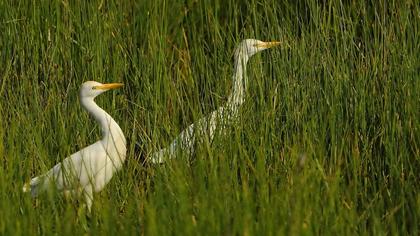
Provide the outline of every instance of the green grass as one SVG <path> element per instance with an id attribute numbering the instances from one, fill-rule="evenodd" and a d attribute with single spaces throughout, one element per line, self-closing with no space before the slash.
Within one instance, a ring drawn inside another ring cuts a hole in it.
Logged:
<path id="1" fill-rule="evenodd" d="M 56 234 L 65 235 L 95 234 L 198 235 L 387 235 L 404 234 L 419 235 L 420 231 L 420 93 L 420 6 L 413 1 L 296 1 L 257 0 L 245 1 L 135 1 L 131 0 L 119 1 L 24 1 L 2 0 L 0 7 L 0 235 Z M 104 191 L 95 196 L 92 218 L 86 218 L 77 201 L 68 201 L 56 194 L 46 194 L 35 201 L 21 192 L 21 185 L 31 177 L 48 169 L 68 155 L 100 138 L 99 127 L 79 105 L 78 92 L 81 83 L 87 80 L 126 83 L 125 89 L 101 95 L 96 101 L 117 120 L 129 140 L 128 157 L 123 170 L 118 173 Z M 244 38 L 285 41 L 291 46 L 271 49 L 252 58 L 248 66 L 249 89 L 237 123 L 229 129 L 228 136 L 218 135 L 212 144 L 201 143 L 195 156 L 188 162 L 181 158 L 160 166 L 143 165 L 135 151 L 134 142 L 142 143 L 141 152 L 150 153 L 168 144 L 187 125 L 225 103 L 231 89 L 232 59 L 234 47 Z M 298 159 L 303 156 L 307 157 L 303 168 L 299 167 Z"/>

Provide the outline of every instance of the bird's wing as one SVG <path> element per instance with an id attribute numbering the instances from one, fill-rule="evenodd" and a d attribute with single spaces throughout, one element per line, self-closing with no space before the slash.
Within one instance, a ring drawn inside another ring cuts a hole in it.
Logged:
<path id="1" fill-rule="evenodd" d="M 225 107 L 221 107 L 216 110 L 212 112 L 207 116 L 202 118 L 198 121 L 195 129 L 195 133 L 200 136 L 203 137 L 207 136 L 210 142 L 212 142 L 215 134 L 218 129 L 223 129 L 225 125 L 225 124 L 229 118 L 225 115 L 224 108 Z"/>
<path id="2" fill-rule="evenodd" d="M 105 149 L 99 140 L 98 142 L 84 148 L 68 157 L 58 164 L 51 169 L 58 189 L 68 189 L 81 188 L 94 182 L 95 175 L 101 167 L 101 163 L 105 163 L 106 157 L 107 155 Z"/>
<path id="3" fill-rule="evenodd" d="M 194 123 L 190 125 L 179 134 L 167 148 L 164 148 L 154 153 L 151 157 L 151 163 L 160 163 L 164 162 L 165 157 L 168 156 L 168 158 L 175 158 L 176 152 L 180 149 L 186 152 L 190 155 L 194 152 L 194 147 L 196 140 L 196 135 L 201 138 L 205 138 L 206 134 L 210 142 L 212 142 L 215 134 L 216 130 L 221 130 L 225 129 L 226 123 L 231 120 L 230 112 L 229 114 L 224 107 L 220 107 L 207 116 L 200 119 Z"/>

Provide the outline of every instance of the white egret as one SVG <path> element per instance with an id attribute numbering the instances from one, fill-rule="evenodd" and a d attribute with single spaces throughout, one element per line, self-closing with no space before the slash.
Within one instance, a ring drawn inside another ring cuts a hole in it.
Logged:
<path id="1" fill-rule="evenodd" d="M 227 103 L 223 106 L 214 111 L 207 117 L 202 118 L 189 126 L 179 134 L 167 148 L 164 148 L 152 154 L 149 160 L 153 163 L 161 163 L 165 161 L 165 158 L 174 158 L 177 151 L 180 149 L 184 151 L 188 154 L 192 154 L 195 145 L 196 135 L 203 136 L 207 134 L 211 142 L 217 129 L 223 129 L 225 125 L 237 116 L 238 110 L 245 100 L 245 92 L 247 87 L 248 81 L 246 73 L 246 66 L 249 59 L 256 53 L 280 44 L 280 42 L 265 42 L 254 39 L 246 39 L 239 44 L 235 50 L 234 61 L 235 71 L 233 77 L 233 92 L 228 98 Z"/>
<path id="2" fill-rule="evenodd" d="M 95 143 L 82 149 L 68 157 L 44 174 L 31 179 L 29 183 L 25 184 L 23 188 L 24 192 L 30 192 L 34 198 L 40 193 L 52 186 L 63 192 L 77 195 L 83 194 L 87 207 L 90 213 L 93 200 L 93 192 L 100 192 L 110 180 L 115 172 L 121 168 L 126 156 L 126 139 L 120 127 L 111 116 L 97 105 L 94 100 L 95 97 L 108 90 L 121 87 L 124 84 L 118 83 L 104 84 L 93 81 L 88 81 L 82 84 L 80 91 L 80 100 L 81 104 L 93 117 L 101 126 L 103 138 Z"/>

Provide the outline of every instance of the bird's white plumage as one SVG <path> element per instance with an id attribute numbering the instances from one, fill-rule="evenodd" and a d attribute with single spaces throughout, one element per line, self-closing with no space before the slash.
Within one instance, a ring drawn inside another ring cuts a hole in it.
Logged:
<path id="1" fill-rule="evenodd" d="M 162 163 L 167 159 L 174 158 L 180 149 L 188 154 L 192 154 L 196 140 L 196 136 L 201 137 L 208 134 L 209 141 L 212 141 L 216 130 L 223 130 L 226 125 L 234 119 L 237 115 L 239 108 L 245 100 L 245 92 L 247 87 L 248 81 L 246 74 L 246 64 L 251 57 L 258 52 L 279 44 L 279 42 L 264 42 L 254 39 L 246 39 L 239 44 L 235 50 L 235 63 L 234 61 L 235 71 L 233 77 L 233 91 L 225 105 L 212 112 L 209 116 L 202 118 L 189 126 L 176 137 L 169 146 L 156 152 L 151 155 L 150 160 L 153 163 Z"/>
<path id="2" fill-rule="evenodd" d="M 103 137 L 102 139 L 89 146 L 84 148 L 68 157 L 56 165 L 46 173 L 32 179 L 29 184 L 25 185 L 23 191 L 31 191 L 33 198 L 41 192 L 54 185 L 59 191 L 69 192 L 75 194 L 83 194 L 85 198 L 88 209 L 90 211 L 93 199 L 93 192 L 100 192 L 110 180 L 115 172 L 121 168 L 126 156 L 126 140 L 121 129 L 114 119 L 94 102 L 94 98 L 100 94 L 110 89 L 122 86 L 122 84 L 103 84 L 93 81 L 88 81 L 83 84 L 80 90 L 80 100 L 82 105 L 95 119 L 101 126 Z"/>

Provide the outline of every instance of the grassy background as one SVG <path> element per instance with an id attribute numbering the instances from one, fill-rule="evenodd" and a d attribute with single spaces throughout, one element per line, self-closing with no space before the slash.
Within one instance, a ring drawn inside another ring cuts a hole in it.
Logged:
<path id="1" fill-rule="evenodd" d="M 88 1 L 2 0 L 0 4 L 0 190 L 0 235 L 39 234 L 76 234 L 218 235 L 407 234 L 418 235 L 420 218 L 420 123 L 420 34 L 420 6 L 413 1 L 282 1 L 272 0 L 228 1 L 166 0 L 144 1 Z M 88 220 L 78 208 L 79 204 L 51 194 L 35 200 L 21 193 L 22 184 L 31 177 L 48 169 L 68 155 L 100 138 L 98 127 L 81 108 L 78 101 L 78 88 L 86 80 L 126 83 L 123 90 L 105 93 L 96 101 L 118 121 L 129 140 L 129 152 L 124 168 L 95 199 L 92 217 Z M 226 136 L 217 136 L 212 144 L 201 144 L 194 158 L 189 162 L 179 159 L 162 166 L 144 166 L 133 142 L 142 143 L 140 150 L 144 155 L 166 145 L 187 125 L 225 103 L 231 89 L 232 59 L 234 47 L 244 38 L 287 41 L 291 47 L 271 49 L 252 58 L 248 66 L 250 81 L 246 102 L 241 109 L 239 121 Z M 302 169 L 298 161 L 301 156 L 307 157 Z"/>

